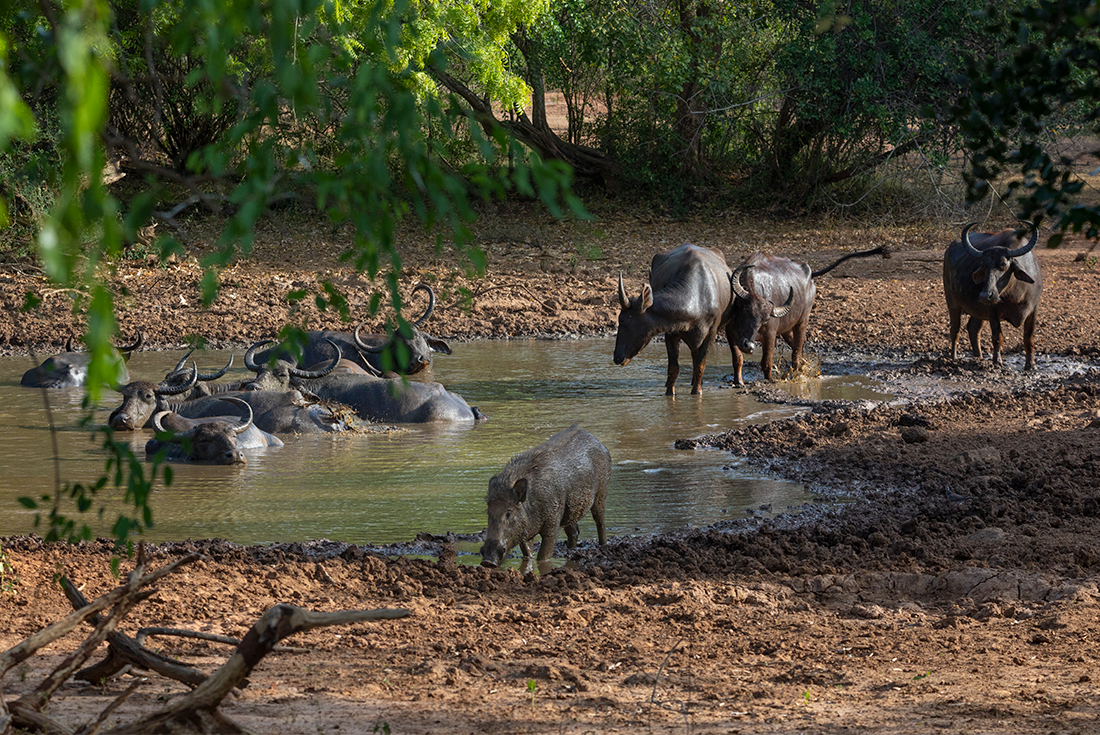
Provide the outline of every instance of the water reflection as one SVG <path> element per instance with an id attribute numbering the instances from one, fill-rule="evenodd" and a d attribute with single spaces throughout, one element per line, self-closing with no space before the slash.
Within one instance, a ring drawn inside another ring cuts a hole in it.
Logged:
<path id="1" fill-rule="evenodd" d="M 454 355 L 437 357 L 434 377 L 491 418 L 474 426 L 411 426 L 399 433 L 352 436 L 287 436 L 284 448 L 248 451 L 246 467 L 174 465 L 174 484 L 156 491 L 154 540 L 220 537 L 243 543 L 325 538 L 361 543 L 409 542 L 419 533 L 478 533 L 484 528 L 486 483 L 513 454 L 539 443 L 570 423 L 579 423 L 608 446 L 614 463 L 607 507 L 609 535 L 653 534 L 738 517 L 745 509 L 771 503 L 777 513 L 810 499 L 799 485 L 746 475 L 730 466 L 727 452 L 675 451 L 674 440 L 788 416 L 803 409 L 759 403 L 744 392 L 718 389 L 721 368 L 705 382 L 703 396 L 664 397 L 665 350 L 649 348 L 624 368 L 611 364 L 611 339 L 569 341 L 489 341 L 453 344 Z M 0 464 L 0 535 L 30 531 L 32 515 L 15 503 L 18 496 L 53 492 L 53 454 L 40 392 L 18 387 L 28 359 L 0 358 L 0 440 L 5 448 Z M 88 481 L 103 472 L 104 454 L 76 424 L 82 394 L 78 391 L 51 391 L 50 396 L 59 433 L 61 471 L 64 481 Z M 815 398 L 877 397 L 872 385 L 850 375 L 797 384 Z M 137 353 L 129 363 L 132 376 L 160 379 L 183 352 Z M 95 416 L 102 423 L 117 399 L 109 390 Z M 200 364 L 225 364 L 225 352 L 201 355 Z M 130 442 L 140 453 L 151 432 L 135 432 Z M 582 542 L 595 537 L 590 517 L 581 523 Z M 237 366 L 224 378 L 231 381 L 249 373 Z"/>

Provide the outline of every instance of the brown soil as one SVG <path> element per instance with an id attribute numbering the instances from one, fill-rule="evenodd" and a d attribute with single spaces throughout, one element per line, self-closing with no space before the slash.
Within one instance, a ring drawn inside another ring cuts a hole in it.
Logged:
<path id="1" fill-rule="evenodd" d="M 1100 658 L 1100 340 L 1100 270 L 1073 260 L 1081 244 L 1039 252 L 1045 280 L 1036 374 L 944 357 L 947 320 L 939 274 L 942 249 L 959 227 L 865 228 L 788 223 L 749 226 L 735 218 L 680 222 L 600 215 L 592 223 L 557 223 L 525 209 L 500 207 L 484 212 L 477 233 L 490 261 L 485 276 L 471 277 L 415 237 L 403 241 L 403 288 L 430 279 L 442 296 L 429 331 L 452 338 L 610 333 L 615 326 L 615 281 L 622 270 L 632 291 L 639 287 L 652 254 L 686 240 L 722 248 L 732 263 L 755 248 L 785 254 L 820 267 L 845 252 L 887 242 L 896 251 L 890 260 L 852 261 L 820 280 L 809 345 L 828 365 L 861 351 L 878 356 L 875 371 L 902 399 L 892 404 L 814 402 L 800 418 L 680 442 L 685 451 L 710 444 L 747 458 L 763 471 L 801 480 L 824 498 L 853 502 L 809 507 L 797 516 L 758 516 L 692 533 L 584 547 L 570 566 L 537 576 L 456 565 L 444 539 L 427 539 L 438 559 L 384 557 L 376 550 L 324 542 L 243 548 L 216 541 L 168 545 L 155 551 L 164 560 L 196 547 L 208 557 L 169 579 L 126 620 L 124 629 L 164 624 L 238 636 L 276 601 L 322 610 L 403 606 L 410 618 L 315 631 L 289 640 L 309 653 L 275 653 L 262 660 L 246 690 L 223 706 L 225 714 L 262 733 L 619 732 L 1098 732 L 1097 662 Z M 261 226 L 253 259 L 226 272 L 224 290 L 209 311 L 198 305 L 197 270 L 190 258 L 164 269 L 128 260 L 116 269 L 125 333 L 143 330 L 159 345 L 178 345 L 191 333 L 217 344 L 243 344 L 296 317 L 311 328 L 339 322 L 308 305 L 292 316 L 280 297 L 327 277 L 346 290 L 357 314 L 376 287 L 334 260 L 346 238 L 285 213 Z M 104 544 L 59 549 L 30 538 L 11 538 L 3 549 L 19 581 L 0 597 L 0 649 L 64 615 L 68 604 L 50 577 L 62 567 L 90 598 L 114 586 Z M 71 294 L 51 291 L 32 266 L 0 266 L 0 345 L 8 352 L 40 351 L 71 328 Z M 51 714 L 73 724 L 91 719 L 136 677 L 129 674 L 99 686 L 68 684 L 51 705 Z M 229 652 L 224 646 L 156 637 L 160 650 L 211 671 Z M 2 682 L 8 700 L 35 684 L 72 644 L 64 644 L 10 672 Z M 183 686 L 152 675 L 111 721 L 153 709 Z M 209 241 L 215 223 L 196 221 L 179 235 L 194 255 Z M 723 345 L 712 358 L 705 389 L 718 390 L 730 356 Z M 27 317 L 14 312 L 28 289 L 45 298 L 43 307 Z M 1008 326 L 1006 348 L 1017 363 L 1021 333 Z M 751 383 L 748 389 L 771 400 L 787 400 L 769 386 Z"/>

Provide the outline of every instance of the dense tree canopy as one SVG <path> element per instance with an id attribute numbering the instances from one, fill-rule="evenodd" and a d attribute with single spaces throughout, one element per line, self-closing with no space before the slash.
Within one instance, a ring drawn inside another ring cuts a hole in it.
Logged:
<path id="1" fill-rule="evenodd" d="M 1000 53 L 972 58 L 966 67 L 967 92 L 952 112 L 965 137 L 965 145 L 973 153 L 969 179 L 971 199 L 985 198 L 1004 176 L 1014 176 L 1008 187 L 1019 194 L 1019 216 L 1039 223 L 1046 217 L 1054 217 L 1060 230 L 1084 231 L 1089 239 L 1100 237 L 1100 206 L 1074 203 L 1085 184 L 1074 172 L 1081 165 L 1094 170 L 1099 150 L 1076 151 L 1076 155 L 1053 155 L 1051 141 L 1084 131 L 1090 135 L 1094 147 L 1100 122 L 1100 6 L 1087 0 L 1041 0 L 1009 13 L 988 16 L 986 29 Z M 1062 239 L 1060 234 L 1050 238 L 1049 244 L 1056 247 Z"/>

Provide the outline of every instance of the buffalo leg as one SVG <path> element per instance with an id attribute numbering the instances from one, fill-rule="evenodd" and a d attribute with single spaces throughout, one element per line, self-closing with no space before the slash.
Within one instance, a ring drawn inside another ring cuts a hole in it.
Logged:
<path id="1" fill-rule="evenodd" d="M 980 332 L 982 325 L 982 320 L 973 317 L 969 317 L 966 329 L 969 336 L 973 358 L 981 360 L 983 357 L 980 341 Z M 996 355 L 1000 352 L 994 345 L 994 364 L 998 362 Z M 991 329 L 994 322 L 991 320 Z M 999 322 L 998 327 L 997 331 L 999 331 Z"/>
<path id="2" fill-rule="evenodd" d="M 1001 355 L 1003 336 L 1002 326 L 999 318 L 995 316 L 989 320 L 991 332 L 992 352 L 992 362 L 994 366 L 1002 366 Z"/>
<path id="3" fill-rule="evenodd" d="M 775 345 L 775 334 L 768 334 L 761 341 L 762 354 L 761 365 L 761 369 L 765 380 L 770 382 L 772 379 L 772 362 Z"/>
<path id="4" fill-rule="evenodd" d="M 949 332 L 949 355 L 952 360 L 957 359 L 957 347 L 961 326 L 961 308 L 953 307 L 949 303 L 949 315 L 950 319 Z"/>
<path id="5" fill-rule="evenodd" d="M 737 387 L 743 387 L 744 385 L 742 374 L 744 359 L 742 352 L 740 350 L 731 340 L 731 350 L 733 358 L 733 364 L 735 379 L 734 385 Z"/>
<path id="6" fill-rule="evenodd" d="M 786 340 L 792 349 L 792 376 L 797 375 L 802 365 L 803 350 L 807 335 L 807 325 L 803 322 L 800 323 L 794 327 L 790 334 L 790 338 Z"/>
<path id="7" fill-rule="evenodd" d="M 674 395 L 675 391 L 674 384 L 678 376 L 679 370 L 679 365 L 678 360 L 680 337 L 668 334 L 665 334 L 665 341 L 668 357 L 668 364 L 666 386 L 666 395 Z"/>
<path id="8" fill-rule="evenodd" d="M 1032 312 L 1024 321 L 1023 326 L 1023 337 L 1025 353 L 1025 370 L 1034 370 L 1035 366 L 1034 357 L 1034 352 L 1035 344 L 1034 335 L 1037 317 L 1036 313 Z"/>
<path id="9" fill-rule="evenodd" d="M 715 337 L 711 335 L 705 338 L 700 346 L 691 348 L 693 364 L 692 389 L 691 391 L 692 395 L 696 395 L 701 394 L 701 389 L 706 362 L 709 351 Z"/>

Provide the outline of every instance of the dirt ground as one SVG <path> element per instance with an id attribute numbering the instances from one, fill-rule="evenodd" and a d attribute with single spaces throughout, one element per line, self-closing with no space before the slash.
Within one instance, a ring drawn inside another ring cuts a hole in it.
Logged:
<path id="1" fill-rule="evenodd" d="M 306 652 L 273 653 L 259 664 L 248 687 L 224 704 L 223 713 L 259 733 L 886 733 L 901 732 L 1100 733 L 1097 662 L 1100 658 L 1100 267 L 1075 260 L 1083 242 L 1038 252 L 1045 273 L 1036 372 L 1021 373 L 1020 331 L 1006 326 L 1007 368 L 945 357 L 947 321 L 939 259 L 960 223 L 888 228 L 805 222 L 747 223 L 737 216 L 680 222 L 597 211 L 595 221 L 559 223 L 524 206 L 486 207 L 476 229 L 490 267 L 476 278 L 412 234 L 402 241 L 402 287 L 431 281 L 440 297 L 427 331 L 450 339 L 605 334 L 615 330 L 617 274 L 632 292 L 641 287 L 652 254 L 686 241 L 721 247 L 732 264 L 755 249 L 784 254 L 820 267 L 846 252 L 888 243 L 892 258 L 849 262 L 819 280 L 809 344 L 827 368 L 858 353 L 877 356 L 874 372 L 899 398 L 889 403 L 804 401 L 808 411 L 794 419 L 679 441 L 685 452 L 715 446 L 765 472 L 806 483 L 822 500 L 791 516 L 764 512 L 716 527 L 645 540 L 583 545 L 569 566 L 531 575 L 457 565 L 446 539 L 424 537 L 429 558 L 387 557 L 375 549 L 294 538 L 276 547 L 238 547 L 216 539 L 166 545 L 152 551 L 158 562 L 197 548 L 207 557 L 164 581 L 123 623 L 126 632 L 158 624 L 239 636 L 272 604 L 286 602 L 315 610 L 398 607 L 412 611 L 405 619 L 317 630 L 288 640 Z M 177 346 L 194 334 L 217 346 L 243 345 L 294 319 L 311 329 L 340 323 L 308 304 L 291 314 L 281 297 L 328 278 L 346 291 L 357 316 L 377 287 L 335 260 L 349 239 L 291 212 L 264 221 L 252 260 L 229 269 L 215 305 L 201 309 L 194 258 L 208 247 L 217 223 L 195 219 L 179 234 L 190 255 L 165 269 L 137 257 L 116 267 L 124 333 L 145 332 L 156 346 Z M 69 605 L 51 577 L 62 568 L 91 598 L 114 587 L 105 543 L 63 549 L 22 536 L 2 541 L 8 565 L 0 586 L 0 650 L 65 614 Z M 51 290 L 33 264 L 0 263 L 0 350 L 10 354 L 54 350 L 73 325 L 70 293 Z M 52 715 L 74 726 L 88 721 L 141 676 L 138 692 L 108 719 L 113 724 L 153 710 L 186 687 L 155 675 L 130 673 L 98 685 L 68 683 L 50 705 Z M 225 645 L 157 636 L 150 645 L 210 672 L 231 652 Z M 74 643 L 64 643 L 6 674 L 1 685 L 9 702 L 34 686 Z M 722 344 L 711 358 L 704 389 L 728 391 L 729 350 Z M 748 390 L 767 400 L 791 400 L 748 374 Z M 45 301 L 32 315 L 15 313 L 29 289 Z"/>

